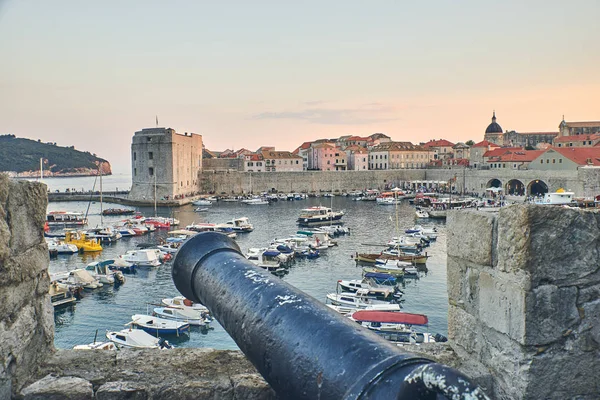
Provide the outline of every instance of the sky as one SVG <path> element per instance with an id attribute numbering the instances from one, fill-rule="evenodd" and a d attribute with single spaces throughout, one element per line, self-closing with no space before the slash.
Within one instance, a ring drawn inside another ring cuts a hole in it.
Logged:
<path id="1" fill-rule="evenodd" d="M 10 133 L 91 152 L 110 161 L 114 171 L 130 171 L 130 141 L 135 131 L 157 124 L 183 132 L 201 133 L 207 149 L 218 150 L 274 146 L 279 150 L 293 150 L 303 142 L 352 134 L 363 136 L 382 131 L 394 140 L 419 142 L 442 138 L 454 141 L 481 140 L 494 110 L 503 129 L 523 132 L 556 131 L 563 115 L 567 121 L 600 120 L 600 0 L 492 1 L 433 0 L 426 2 L 381 0 L 279 1 L 123 0 L 84 1 L 78 0 L 0 0 L 0 134 Z"/>

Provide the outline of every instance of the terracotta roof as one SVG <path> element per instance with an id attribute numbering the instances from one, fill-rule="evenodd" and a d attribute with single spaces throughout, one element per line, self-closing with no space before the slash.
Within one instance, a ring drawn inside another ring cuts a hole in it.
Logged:
<path id="1" fill-rule="evenodd" d="M 441 140 L 431 140 L 423 145 L 427 148 L 434 147 L 450 147 L 454 146 L 454 143 L 450 142 L 449 141 L 444 139 L 439 139 Z"/>
<path id="2" fill-rule="evenodd" d="M 332 148 L 332 149 L 336 147 L 333 144 L 329 143 L 320 143 L 313 146 L 311 147 L 314 148 Z"/>
<path id="3" fill-rule="evenodd" d="M 508 152 L 525 151 L 524 148 L 520 147 L 502 147 L 504 148 L 499 147 L 491 150 L 486 151 L 483 155 L 483 157 L 498 157 Z"/>
<path id="4" fill-rule="evenodd" d="M 588 121 L 584 122 L 565 122 L 566 126 L 573 128 L 577 128 L 594 127 L 600 127 L 600 121 Z"/>
<path id="5" fill-rule="evenodd" d="M 246 156 L 246 160 L 251 161 L 259 161 L 263 160 L 263 158 L 262 154 L 259 154 L 254 153 L 250 154 L 247 154 Z"/>
<path id="6" fill-rule="evenodd" d="M 302 157 L 295 155 L 288 151 L 273 151 L 267 150 L 261 152 L 263 158 L 278 159 L 302 159 Z"/>
<path id="7" fill-rule="evenodd" d="M 367 138 L 366 138 L 358 136 L 352 136 L 348 138 L 347 141 L 366 141 L 369 139 Z"/>
<path id="8" fill-rule="evenodd" d="M 423 147 L 418 145 L 414 145 L 410 142 L 385 142 L 371 148 L 371 151 L 424 151 L 427 150 Z"/>
<path id="9" fill-rule="evenodd" d="M 375 133 L 371 135 L 368 137 L 374 140 L 381 138 L 388 138 L 390 137 L 382 133 Z"/>
<path id="10" fill-rule="evenodd" d="M 500 147 L 500 146 L 492 142 L 486 141 L 488 140 L 484 140 L 472 146 L 473 147 L 489 147 L 487 146 L 496 147 Z"/>
<path id="11" fill-rule="evenodd" d="M 556 136 L 560 133 L 558 132 L 516 132 L 517 134 L 522 135 L 552 135 Z"/>
<path id="12" fill-rule="evenodd" d="M 554 142 L 574 142 L 581 141 L 596 140 L 600 139 L 600 134 L 587 134 L 585 135 L 578 135 L 564 136 L 560 136 L 554 139 Z"/>
<path id="13" fill-rule="evenodd" d="M 516 151 L 510 151 L 503 154 L 499 156 L 488 159 L 488 162 L 531 162 L 545 152 L 547 150 L 524 150 L 520 149 Z"/>
<path id="14" fill-rule="evenodd" d="M 547 151 L 553 150 L 559 153 L 579 165 L 587 165 L 600 166 L 600 147 L 593 146 L 595 147 L 567 147 L 563 148 L 553 147 Z"/>

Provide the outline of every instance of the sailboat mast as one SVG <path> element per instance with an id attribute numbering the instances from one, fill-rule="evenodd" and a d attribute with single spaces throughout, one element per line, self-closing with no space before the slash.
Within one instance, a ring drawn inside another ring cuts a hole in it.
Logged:
<path id="1" fill-rule="evenodd" d="M 43 178 L 43 158 L 40 158 L 40 183 L 42 182 Z"/>
<path id="2" fill-rule="evenodd" d="M 101 227 L 103 227 L 103 195 L 102 176 L 102 172 L 101 163 L 99 163 L 98 166 L 100 178 L 100 213 L 101 223 Z"/>

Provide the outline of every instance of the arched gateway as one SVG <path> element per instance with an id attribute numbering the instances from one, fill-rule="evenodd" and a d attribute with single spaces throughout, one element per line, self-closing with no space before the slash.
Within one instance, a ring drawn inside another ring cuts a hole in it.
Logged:
<path id="1" fill-rule="evenodd" d="M 520 180 L 516 179 L 511 179 L 513 180 L 508 181 L 506 185 L 505 192 L 506 194 L 510 195 L 521 196 L 525 195 L 525 186 Z"/>
<path id="2" fill-rule="evenodd" d="M 542 195 L 546 193 L 548 193 L 549 190 L 547 184 L 541 180 L 534 180 L 529 183 L 527 189 L 528 194 L 533 196 L 537 196 Z"/>

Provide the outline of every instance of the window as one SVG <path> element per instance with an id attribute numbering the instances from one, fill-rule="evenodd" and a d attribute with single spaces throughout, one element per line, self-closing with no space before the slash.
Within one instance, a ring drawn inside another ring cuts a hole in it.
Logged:
<path id="1" fill-rule="evenodd" d="M 559 159 L 559 163 L 562 163 L 562 159 Z"/>
<path id="2" fill-rule="evenodd" d="M 153 167 L 149 167 L 148 172 L 149 170 L 149 175 L 152 176 L 154 175 L 154 169 Z"/>
<path id="3" fill-rule="evenodd" d="M 137 176 L 137 168 L 134 168 L 134 176 Z"/>
<path id="4" fill-rule="evenodd" d="M 148 157 L 151 161 L 153 158 L 153 152 L 149 152 L 148 155 Z"/>
<path id="5" fill-rule="evenodd" d="M 556 163 L 556 159 L 553 159 L 552 162 L 553 164 Z"/>
<path id="6" fill-rule="evenodd" d="M 134 151 L 133 156 L 134 162 L 136 159 L 136 151 L 135 153 Z"/>
<path id="7" fill-rule="evenodd" d="M 151 142 L 152 138 L 151 137 L 147 137 L 147 142 Z"/>

